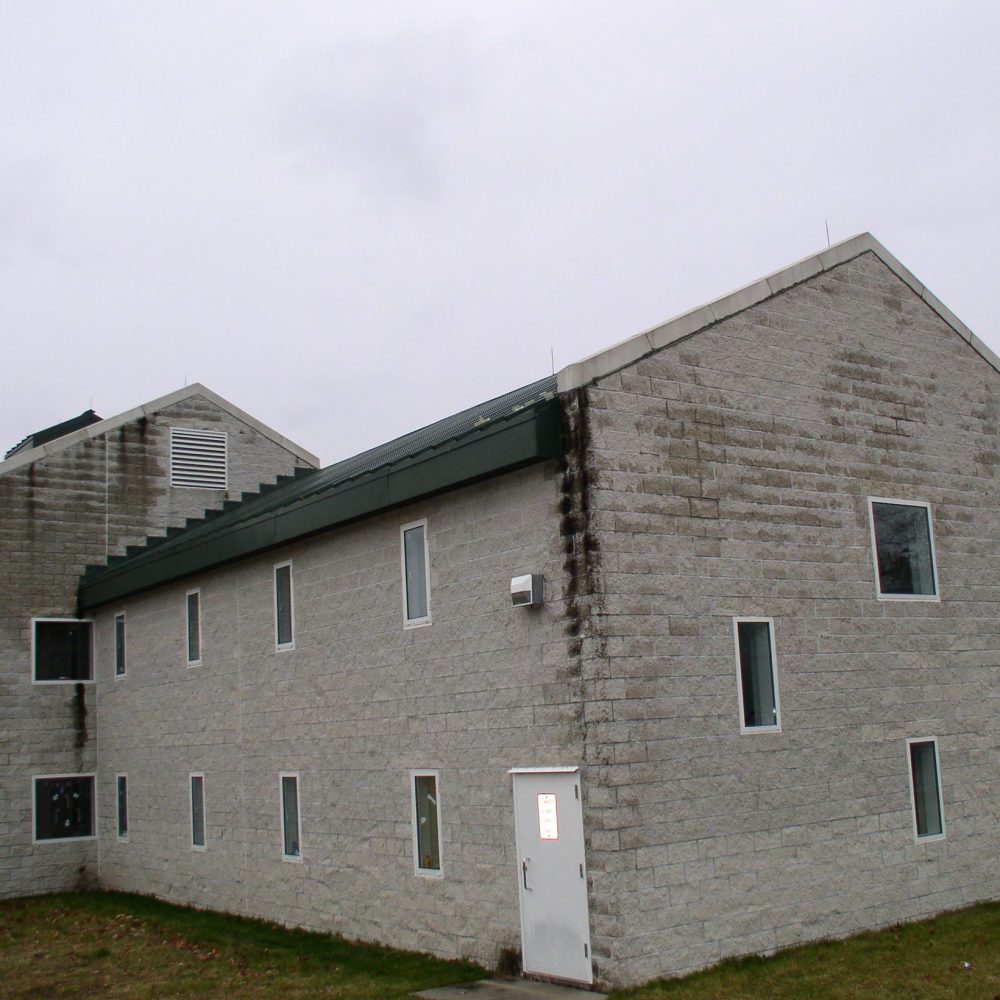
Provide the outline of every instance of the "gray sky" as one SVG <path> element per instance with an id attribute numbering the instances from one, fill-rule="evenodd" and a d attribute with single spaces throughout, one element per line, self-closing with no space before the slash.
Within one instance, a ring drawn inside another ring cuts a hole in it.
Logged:
<path id="1" fill-rule="evenodd" d="M 106 417 L 198 380 L 319 455 L 325 464 L 549 373 L 574 361 L 825 247 L 825 218 L 834 242 L 869 229 L 992 348 L 1000 353 L 998 153 L 1000 149 L 1000 3 L 984 2 L 591 2 L 175 2 L 0 2 L 0 327 L 3 333 L 0 453 L 32 431 L 93 408 Z"/>

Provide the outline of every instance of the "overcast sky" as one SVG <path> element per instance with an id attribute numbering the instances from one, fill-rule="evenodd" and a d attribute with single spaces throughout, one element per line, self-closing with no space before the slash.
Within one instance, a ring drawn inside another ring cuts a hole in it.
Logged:
<path id="1" fill-rule="evenodd" d="M 197 2 L 0 2 L 0 453 L 33 431 L 90 408 L 107 417 L 197 380 L 330 462 L 550 373 L 557 369 L 816 251 L 833 242 L 868 229 L 995 350 L 999 352 L 1000 4 L 994 2 L 626 2 Z"/>

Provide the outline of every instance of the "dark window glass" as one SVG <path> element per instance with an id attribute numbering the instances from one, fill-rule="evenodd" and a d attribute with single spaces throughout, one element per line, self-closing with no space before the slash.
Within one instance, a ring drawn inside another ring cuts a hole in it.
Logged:
<path id="1" fill-rule="evenodd" d="M 910 595 L 933 596 L 937 593 L 933 566 L 929 517 L 927 507 L 879 502 L 872 502 L 880 591 L 884 595 Z"/>
<path id="2" fill-rule="evenodd" d="M 204 781 L 203 776 L 195 775 L 190 778 L 192 837 L 192 845 L 198 847 L 205 847 Z"/>
<path id="3" fill-rule="evenodd" d="M 776 690 L 775 685 L 770 630 L 768 622 L 737 622 L 744 723 L 746 728 L 778 725 Z"/>
<path id="4" fill-rule="evenodd" d="M 910 743 L 910 758 L 917 836 L 922 837 L 940 835 L 943 831 L 942 814 L 937 772 L 935 748 L 933 741 Z"/>
<path id="5" fill-rule="evenodd" d="M 276 630 L 276 641 L 278 646 L 290 644 L 293 640 L 292 615 L 291 565 L 285 565 L 275 569 Z"/>
<path id="6" fill-rule="evenodd" d="M 283 776 L 281 780 L 283 831 L 283 849 L 286 857 L 296 857 L 300 856 L 297 778 L 293 776 Z"/>
<path id="7" fill-rule="evenodd" d="M 187 595 L 187 662 L 195 662 L 200 660 L 200 594 L 196 592 Z"/>
<path id="8" fill-rule="evenodd" d="M 117 776 L 117 820 L 118 836 L 122 838 L 126 837 L 128 833 L 128 811 L 127 778 L 124 774 Z"/>
<path id="9" fill-rule="evenodd" d="M 41 681 L 65 680 L 72 681 L 91 680 L 91 625 L 90 621 L 62 620 L 58 621 L 35 621 L 34 628 L 35 679 Z"/>
<path id="10" fill-rule="evenodd" d="M 422 775 L 414 777 L 414 789 L 416 809 L 418 866 L 421 870 L 432 871 L 440 870 L 439 816 L 436 783 L 436 777 L 432 775 Z"/>
<path id="11" fill-rule="evenodd" d="M 115 617 L 115 670 L 116 676 L 121 676 L 125 674 L 126 664 L 126 619 L 124 614 L 120 614 Z"/>
<path id="12" fill-rule="evenodd" d="M 420 620 L 428 617 L 427 571 L 426 564 L 425 530 L 423 525 L 418 525 L 403 532 L 404 543 L 405 589 L 406 604 L 405 615 L 407 621 Z"/>
<path id="13" fill-rule="evenodd" d="M 37 840 L 51 840 L 81 837 L 90 837 L 94 835 L 93 817 L 94 777 L 63 776 L 35 779 L 35 835 Z"/>

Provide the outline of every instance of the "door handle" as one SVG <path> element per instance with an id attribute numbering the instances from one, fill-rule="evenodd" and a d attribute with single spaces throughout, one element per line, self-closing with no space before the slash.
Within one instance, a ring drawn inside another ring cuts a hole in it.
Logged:
<path id="1" fill-rule="evenodd" d="M 526 891 L 531 891 L 527 884 L 527 869 L 530 858 L 526 857 L 522 860 L 522 876 L 523 886 Z"/>

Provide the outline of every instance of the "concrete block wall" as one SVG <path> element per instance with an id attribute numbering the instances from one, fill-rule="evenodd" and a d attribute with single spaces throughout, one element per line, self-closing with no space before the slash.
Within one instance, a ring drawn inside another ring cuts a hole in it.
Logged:
<path id="1" fill-rule="evenodd" d="M 112 679 L 113 616 L 121 608 L 108 606 L 98 614 L 99 767 L 102 774 L 129 773 L 129 842 L 115 838 L 114 788 L 109 778 L 101 787 L 101 882 L 105 885 L 437 953 L 495 962 L 502 947 L 521 947 L 510 767 L 581 762 L 580 683 L 566 669 L 558 506 L 561 479 L 554 463 L 546 463 L 384 514 L 127 600 L 129 660 L 125 679 Z M 439 769 L 442 834 L 442 878 L 414 874 L 410 784 L 412 769 Z M 431 625 L 403 629 L 400 526 L 427 518 Z M 278 774 L 283 770 L 300 774 L 302 863 L 281 860 Z M 275 651 L 273 566 L 292 560 L 295 649 Z M 202 664 L 188 669 L 184 663 L 185 593 L 200 587 L 203 629 Z M 511 608 L 509 579 L 526 571 L 544 574 L 550 599 L 539 609 Z M 207 851 L 191 850 L 188 774 L 205 774 Z"/>
<path id="2" fill-rule="evenodd" d="M 797 942 L 912 919 L 1000 894 L 1000 445 L 1000 376 L 876 258 L 868 253 L 596 381 L 573 400 L 584 429 L 591 588 L 581 646 L 586 703 L 586 805 L 594 955 L 601 979 L 628 983 L 698 968 L 731 954 L 766 952 Z M 940 602 L 877 601 L 867 500 L 870 496 L 928 502 L 933 515 Z M 733 616 L 773 617 L 783 731 L 740 734 Z M 917 843 L 913 836 L 906 738 L 938 737 L 946 839 Z"/>
<path id="3" fill-rule="evenodd" d="M 32 844 L 31 775 L 92 772 L 96 766 L 95 737 L 96 690 L 93 685 L 33 685 L 31 657 L 31 618 L 36 617 L 75 617 L 77 584 L 84 568 L 185 520 L 293 471 L 302 460 L 205 398 L 195 394 L 152 415 L 117 427 L 25 464 L 21 455 L 0 466 L 0 563 L 5 568 L 0 584 L 0 896 L 17 896 L 91 884 L 96 876 L 97 849 L 94 841 Z M 224 430 L 228 433 L 229 487 L 228 492 L 169 488 L 169 430 L 171 425 Z M 85 733 L 78 724 L 85 710 Z"/>

